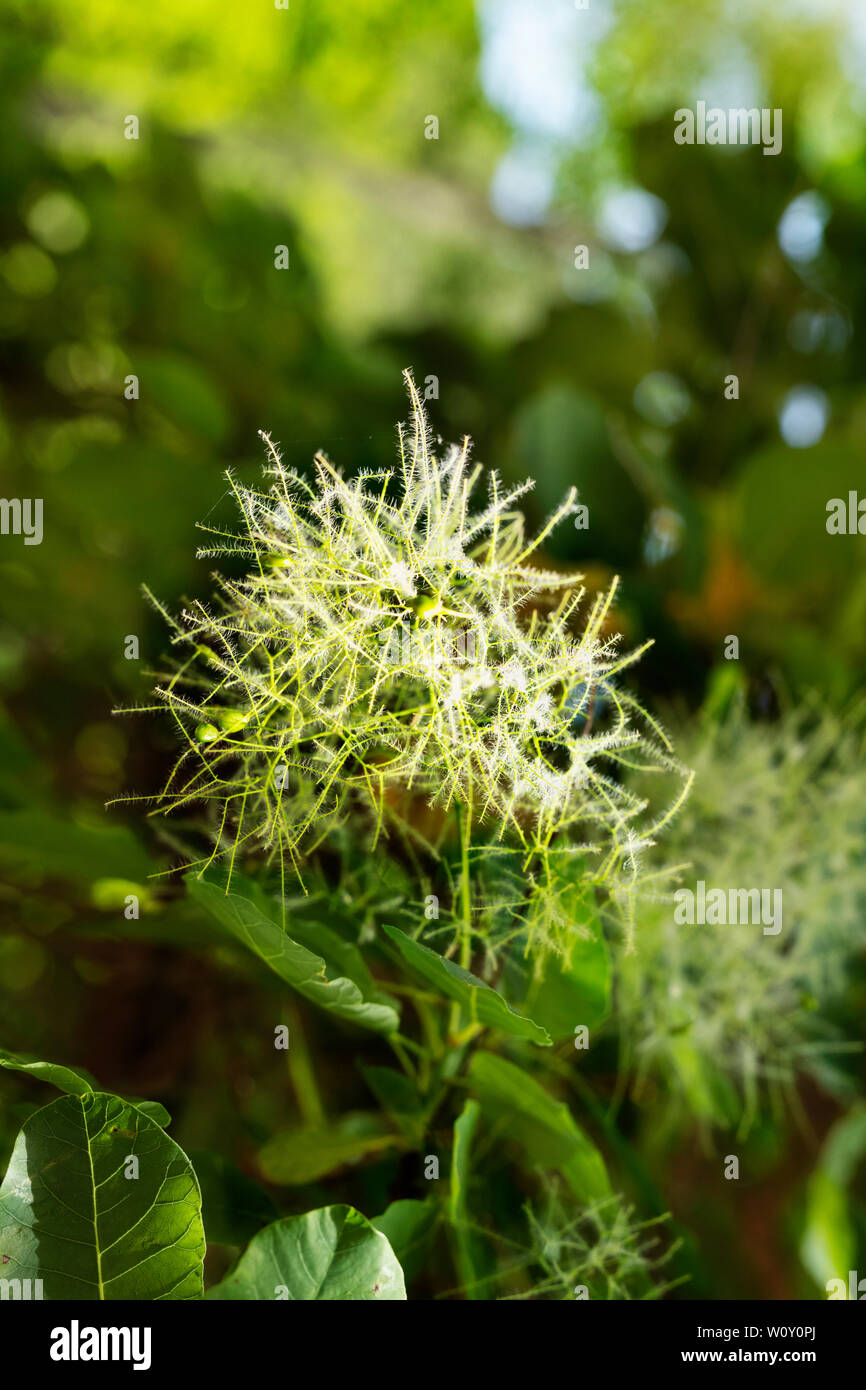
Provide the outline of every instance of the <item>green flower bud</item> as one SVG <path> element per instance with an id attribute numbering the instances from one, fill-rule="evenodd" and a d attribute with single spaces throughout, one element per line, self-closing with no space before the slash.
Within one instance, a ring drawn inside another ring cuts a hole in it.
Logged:
<path id="1" fill-rule="evenodd" d="M 439 607 L 440 599 L 439 595 L 422 596 L 414 602 L 413 607 L 416 619 L 420 619 L 431 614 Z"/>
<path id="2" fill-rule="evenodd" d="M 243 713 L 239 711 L 225 711 L 217 716 L 217 720 L 222 730 L 228 733 L 234 733 L 243 729 L 249 721 L 251 717 L 251 712 Z"/>

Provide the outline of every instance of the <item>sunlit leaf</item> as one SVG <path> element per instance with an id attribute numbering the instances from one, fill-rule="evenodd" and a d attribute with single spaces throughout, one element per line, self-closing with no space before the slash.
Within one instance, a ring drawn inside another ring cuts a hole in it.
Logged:
<path id="1" fill-rule="evenodd" d="M 32 1076 L 55 1086 L 68 1094 L 79 1095 L 98 1090 L 98 1083 L 89 1073 L 80 1068 L 71 1068 L 63 1065 L 0 1050 L 0 1067 Z M 128 1098 L 127 1103 L 135 1106 L 150 1119 L 163 1128 L 171 1123 L 171 1116 L 165 1107 L 157 1101 Z"/>
<path id="2" fill-rule="evenodd" d="M 394 1032 L 400 1021 L 393 1005 L 364 993 L 365 982 L 360 983 L 328 968 L 326 960 L 297 942 L 277 921 L 277 910 L 254 883 L 234 874 L 229 888 L 226 871 L 214 871 L 208 880 L 191 878 L 188 882 L 190 896 L 282 979 L 307 998 L 341 1017 L 378 1032 Z"/>
<path id="3" fill-rule="evenodd" d="M 258 1233 L 224 1280 L 208 1292 L 207 1298 L 223 1300 L 394 1301 L 406 1299 L 403 1271 L 386 1237 L 353 1207 L 338 1204 L 274 1222 Z"/>
<path id="4" fill-rule="evenodd" d="M 409 937 L 397 928 L 386 925 L 383 929 L 395 943 L 408 964 L 440 993 L 464 1006 L 470 1019 L 485 1026 L 495 1027 L 512 1036 L 530 1040 L 540 1045 L 551 1045 L 552 1040 L 544 1028 L 513 1010 L 502 997 L 482 980 Z"/>
<path id="5" fill-rule="evenodd" d="M 199 1186 L 188 1158 L 163 1129 L 134 1106 L 106 1093 L 88 1091 L 80 1096 L 67 1095 L 31 1115 L 21 1128 L 0 1193 L 0 1257 L 6 1278 L 42 1279 L 45 1299 L 122 1300 L 196 1299 L 201 1296 L 204 1243 Z"/>

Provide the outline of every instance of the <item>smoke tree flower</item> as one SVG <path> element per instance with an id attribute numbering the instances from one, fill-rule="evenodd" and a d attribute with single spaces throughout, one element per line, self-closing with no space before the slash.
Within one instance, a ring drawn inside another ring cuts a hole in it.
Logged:
<path id="1" fill-rule="evenodd" d="M 838 1016 L 853 961 L 866 944 L 866 871 L 862 851 L 864 823 L 861 769 L 865 734 L 862 708 L 841 717 L 807 704 L 787 711 L 776 724 L 752 722 L 735 707 L 717 727 L 697 732 L 682 728 L 678 739 L 696 770 L 696 791 L 668 842 L 668 854 L 690 865 L 682 881 L 727 885 L 769 884 L 784 891 L 784 929 L 769 936 L 749 925 L 684 925 L 676 923 L 670 894 L 645 894 L 635 952 L 620 962 L 616 1009 L 623 1064 L 637 1098 L 661 1079 L 671 1105 L 712 1123 L 748 1131 L 760 1114 L 797 1108 L 798 1076 L 809 1071 L 843 1096 L 848 1085 L 841 1062 L 854 1046 Z"/>
<path id="2" fill-rule="evenodd" d="M 469 438 L 437 455 L 415 381 L 406 373 L 412 422 L 398 428 L 396 468 L 346 478 L 320 453 L 310 480 L 287 468 L 267 434 L 266 486 L 256 490 L 231 483 L 244 524 L 237 536 L 213 527 L 203 557 L 243 557 L 249 570 L 241 580 L 218 576 L 213 604 L 196 603 L 169 621 L 180 658 L 157 692 L 175 720 L 183 747 L 155 809 L 161 813 L 204 803 L 210 808 L 213 848 L 208 861 L 256 852 L 302 879 L 304 858 L 350 815 L 373 846 L 382 835 L 422 838 L 411 808 L 418 799 L 459 818 L 466 895 L 469 852 L 485 839 L 515 844 L 529 865 L 545 867 L 575 834 L 594 859 L 596 880 L 614 890 L 637 871 L 633 845 L 652 842 L 655 825 L 637 834 L 632 826 L 647 804 L 623 783 L 622 768 L 675 765 L 667 738 L 617 679 L 643 651 L 623 652 L 619 638 L 607 630 L 616 584 L 588 603 L 579 576 L 539 567 L 532 559 L 552 531 L 577 505 L 574 488 L 532 540 L 517 504 L 532 482 L 506 489 L 496 472 L 471 462 Z"/>

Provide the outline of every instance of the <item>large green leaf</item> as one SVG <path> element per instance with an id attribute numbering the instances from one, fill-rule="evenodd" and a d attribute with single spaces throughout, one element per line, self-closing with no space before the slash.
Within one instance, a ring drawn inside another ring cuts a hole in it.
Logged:
<path id="1" fill-rule="evenodd" d="M 345 956 L 337 966 L 328 963 L 325 955 L 312 951 L 289 935 L 276 920 L 276 908 L 256 884 L 234 874 L 229 885 L 227 873 L 212 871 L 208 879 L 188 879 L 189 895 L 286 982 L 308 999 L 342 1017 L 378 1032 L 389 1033 L 397 1029 L 400 1020 L 395 1007 L 369 988 L 367 977 L 357 980 L 337 972 L 347 964 Z M 322 951 L 333 946 L 334 933 L 323 934 Z"/>
<path id="2" fill-rule="evenodd" d="M 597 1148 L 578 1126 L 566 1105 L 553 1099 L 533 1077 L 503 1058 L 483 1051 L 473 1057 L 469 1072 L 470 1087 L 481 1102 L 485 1116 L 500 1125 L 504 1133 L 522 1145 L 533 1164 L 561 1172 L 578 1198 L 587 1203 L 608 1195 L 611 1190 L 604 1162 Z"/>
<path id="3" fill-rule="evenodd" d="M 473 1021 L 496 1028 L 515 1037 L 527 1039 L 539 1045 L 551 1045 L 552 1040 L 547 1031 L 532 1020 L 515 1012 L 500 995 L 482 980 L 411 938 L 395 927 L 386 925 L 383 929 L 396 944 L 406 962 L 421 976 L 442 994 L 460 1003 Z"/>
<path id="4" fill-rule="evenodd" d="M 19 1133 L 0 1193 L 0 1257 L 5 1278 L 41 1278 L 45 1299 L 118 1300 L 199 1299 L 205 1246 L 199 1187 L 189 1159 L 160 1126 L 134 1106 L 106 1093 L 88 1092 L 80 1096 L 66 1095 L 30 1116 Z"/>
<path id="5" fill-rule="evenodd" d="M 206 1297 L 219 1300 L 394 1301 L 406 1299 L 403 1272 L 387 1238 L 353 1207 L 338 1204 L 272 1223 L 257 1234 L 228 1275 Z"/>

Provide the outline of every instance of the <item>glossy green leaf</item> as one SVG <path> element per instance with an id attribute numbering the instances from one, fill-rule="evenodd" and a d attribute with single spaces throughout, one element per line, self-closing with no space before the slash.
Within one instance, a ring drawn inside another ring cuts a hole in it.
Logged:
<path id="1" fill-rule="evenodd" d="M 0 1067 L 30 1075 L 46 1082 L 69 1094 L 80 1095 L 99 1089 L 97 1081 L 84 1070 L 0 1050 Z M 171 1115 L 160 1102 L 130 1098 L 127 1103 L 135 1106 L 148 1117 L 164 1128 L 171 1122 Z"/>
<path id="2" fill-rule="evenodd" d="M 188 1158 L 163 1129 L 134 1106 L 106 1093 L 90 1092 L 80 1096 L 66 1095 L 30 1116 L 19 1133 L 0 1193 L 0 1253 L 5 1277 L 42 1279 L 45 1299 L 122 1300 L 195 1299 L 201 1297 L 204 1244 L 199 1186 Z"/>
<path id="3" fill-rule="evenodd" d="M 338 932 L 322 923 L 295 914 L 291 919 L 291 931 L 293 939 L 308 950 L 324 959 L 329 975 L 341 974 L 353 981 L 358 986 L 365 997 L 381 1003 L 393 1005 L 391 998 L 377 991 L 376 984 L 358 947 L 340 936 Z M 274 903 L 271 911 L 277 911 Z"/>
<path id="4" fill-rule="evenodd" d="M 207 1298 L 220 1300 L 363 1301 L 395 1301 L 406 1299 L 403 1271 L 387 1238 L 353 1207 L 337 1204 L 272 1223 L 257 1234 L 224 1280 L 208 1292 Z"/>
<path id="5" fill-rule="evenodd" d="M 552 1040 L 547 1031 L 532 1020 L 514 1011 L 500 995 L 483 981 L 405 934 L 396 927 L 385 925 L 384 930 L 397 946 L 406 962 L 423 978 L 445 996 L 461 1004 L 474 1022 L 497 1028 L 511 1036 L 527 1039 L 539 1045 L 551 1045 Z"/>
<path id="6" fill-rule="evenodd" d="M 135 1106 L 138 1110 L 162 1128 L 166 1128 L 171 1122 L 171 1116 L 167 1110 L 160 1102 L 149 1100 L 141 1100 L 131 1099 L 128 1103 Z"/>
<path id="7" fill-rule="evenodd" d="M 93 1077 L 85 1071 L 6 1051 L 0 1049 L 0 1067 L 32 1076 L 55 1086 L 62 1091 L 74 1095 L 82 1095 L 95 1089 L 96 1083 Z"/>
<path id="8" fill-rule="evenodd" d="M 611 1190 L 604 1162 L 597 1148 L 576 1123 L 567 1105 L 553 1099 L 533 1077 L 504 1058 L 480 1051 L 473 1057 L 469 1072 L 470 1087 L 480 1101 L 486 1118 L 498 1125 L 507 1136 L 522 1145 L 531 1164 L 560 1171 L 580 1201 L 589 1202 L 608 1195 Z"/>
<path id="9" fill-rule="evenodd" d="M 208 880 L 192 878 L 188 880 L 189 895 L 282 979 L 305 997 L 345 1019 L 378 1032 L 387 1033 L 397 1030 L 399 1019 L 395 1007 L 370 991 L 365 981 L 357 981 L 337 972 L 333 965 L 329 972 L 327 960 L 292 938 L 278 921 L 276 908 L 257 885 L 234 874 L 228 887 L 228 874 L 212 872 Z"/>

